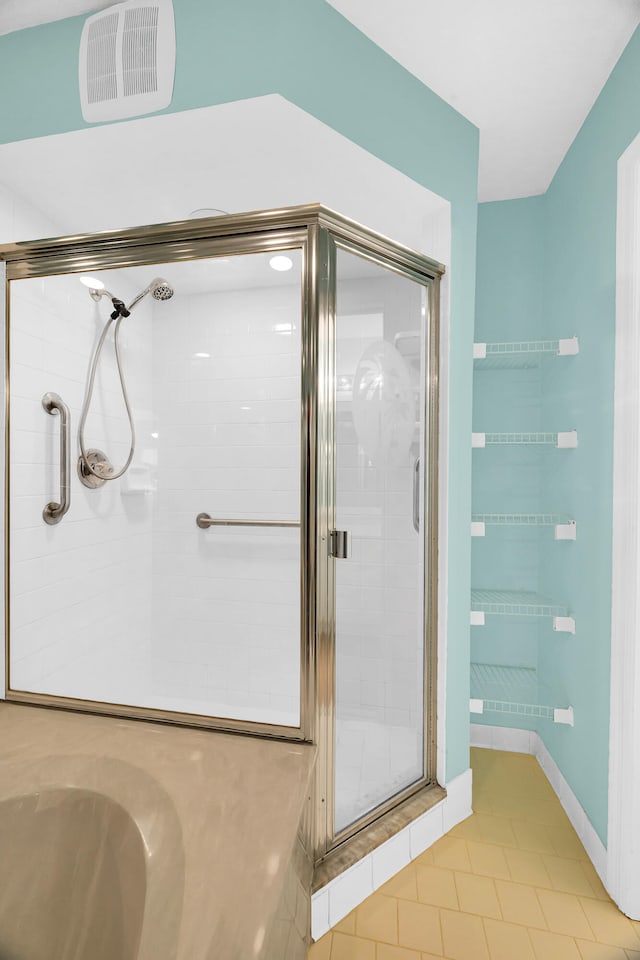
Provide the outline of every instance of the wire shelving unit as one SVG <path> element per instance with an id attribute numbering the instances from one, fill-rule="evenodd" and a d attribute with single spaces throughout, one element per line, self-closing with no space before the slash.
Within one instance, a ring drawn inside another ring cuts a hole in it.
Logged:
<path id="1" fill-rule="evenodd" d="M 473 349 L 474 361 L 474 367 L 479 370 L 508 369 L 531 369 L 539 366 L 542 360 L 551 357 L 561 357 L 574 356 L 580 351 L 577 336 L 567 339 L 543 339 L 507 342 L 476 342 Z"/>
<path id="2" fill-rule="evenodd" d="M 573 707 L 557 707 L 551 691 L 539 683 L 536 670 L 528 667 L 473 663 L 471 667 L 471 687 L 470 712 L 476 714 L 493 713 L 513 716 L 545 719 L 573 726 Z"/>
<path id="3" fill-rule="evenodd" d="M 553 629 L 559 632 L 575 633 L 575 620 L 570 616 L 566 605 L 554 601 L 532 591 L 471 589 L 471 624 L 475 626 L 485 625 L 485 616 L 548 617 L 553 618 Z"/>
<path id="4" fill-rule="evenodd" d="M 577 527 L 575 519 L 566 514 L 510 513 L 474 513 L 471 519 L 471 535 L 482 537 L 486 535 L 486 527 L 522 526 L 529 527 L 554 527 L 555 540 L 575 540 Z"/>
<path id="5" fill-rule="evenodd" d="M 472 437 L 472 448 L 482 448 L 492 445 L 546 446 L 569 449 L 578 447 L 578 435 L 576 430 L 561 432 L 473 432 Z"/>

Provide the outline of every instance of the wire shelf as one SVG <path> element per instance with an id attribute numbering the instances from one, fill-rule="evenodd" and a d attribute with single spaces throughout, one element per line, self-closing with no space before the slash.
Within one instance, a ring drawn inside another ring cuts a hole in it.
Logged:
<path id="1" fill-rule="evenodd" d="M 567 524 L 573 522 L 572 518 L 567 515 L 543 514 L 515 513 L 497 513 L 493 514 L 485 513 L 472 514 L 472 522 L 483 523 L 487 525 L 511 525 L 534 526 L 554 526 L 560 524 Z"/>
<path id="2" fill-rule="evenodd" d="M 473 589 L 471 593 L 471 610 L 493 615 L 529 616 L 538 617 L 564 617 L 568 615 L 568 611 L 565 605 L 557 603 L 534 592 L 525 591 L 491 590 Z"/>
<path id="3" fill-rule="evenodd" d="M 523 717 L 546 719 L 557 722 L 573 724 L 573 713 L 572 709 L 554 707 L 554 699 L 548 689 L 538 683 L 537 671 L 533 668 L 475 663 L 471 665 L 471 684 L 472 712 L 488 712 Z"/>
<path id="4" fill-rule="evenodd" d="M 543 359 L 548 357 L 569 356 L 577 354 L 579 349 L 577 337 L 566 340 L 558 339 L 517 341 L 513 342 L 491 342 L 474 344 L 474 366 L 478 369 L 529 369 L 537 367 Z"/>
<path id="5" fill-rule="evenodd" d="M 541 705 L 515 703 L 500 701 L 495 701 L 483 699 L 483 711 L 513 715 L 518 715 L 527 717 L 542 718 L 552 720 L 554 719 L 554 708 Z"/>
<path id="6" fill-rule="evenodd" d="M 485 344 L 486 352 L 486 356 L 501 355 L 544 354 L 546 353 L 559 354 L 559 339 L 551 339 L 549 340 L 535 340 L 508 342 L 489 342 Z"/>
<path id="7" fill-rule="evenodd" d="M 557 433 L 535 432 L 521 432 L 519 433 L 485 433 L 485 445 L 505 445 L 509 444 L 516 445 L 557 445 Z"/>
<path id="8" fill-rule="evenodd" d="M 540 446 L 552 446 L 558 448 L 576 448 L 578 444 L 578 435 L 576 429 L 568 431 L 555 433 L 545 432 L 514 432 L 498 433 L 472 432 L 472 448 L 484 448 L 490 445 L 517 445 Z"/>

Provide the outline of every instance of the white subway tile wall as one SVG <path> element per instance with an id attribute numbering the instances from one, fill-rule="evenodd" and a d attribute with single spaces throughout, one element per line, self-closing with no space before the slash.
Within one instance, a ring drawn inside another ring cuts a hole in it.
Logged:
<path id="1" fill-rule="evenodd" d="M 11 647 L 10 682 L 13 689 L 90 699 L 127 701 L 134 662 L 139 670 L 148 669 L 151 629 L 151 502 L 143 498 L 124 498 L 120 480 L 92 492 L 81 485 L 76 472 L 77 430 L 90 355 L 111 307 L 109 300 L 94 303 L 76 275 L 11 282 L 10 364 L 10 629 Z M 87 424 L 87 444 L 107 451 L 117 468 L 127 457 L 129 446 L 128 424 L 115 376 L 113 345 L 109 343 L 97 376 L 93 402 Z M 123 329 L 123 352 L 138 431 L 144 436 L 151 413 L 151 305 L 143 303 Z M 59 417 L 46 414 L 41 398 L 49 390 L 58 393 L 71 409 L 71 509 L 57 526 L 45 525 L 41 514 L 46 502 L 59 499 Z M 125 274 L 109 278 L 121 298 L 134 292 Z M 135 461 L 140 464 L 145 452 L 142 444 Z"/>
<path id="2" fill-rule="evenodd" d="M 156 317 L 154 332 L 154 403 L 158 456 L 158 491 L 154 502 L 153 683 L 167 703 L 180 698 L 211 705 L 224 716 L 295 725 L 299 722 L 300 652 L 300 537 L 298 529 L 245 527 L 197 529 L 195 518 L 202 511 L 216 518 L 300 521 L 300 309 L 300 259 L 295 255 L 296 267 L 279 286 L 176 297 Z M 255 274 L 259 277 L 265 258 L 256 256 Z"/>
<path id="3" fill-rule="evenodd" d="M 90 355 L 111 307 L 106 297 L 96 305 L 75 276 L 14 282 L 11 303 L 11 688 L 78 698 L 293 725 L 299 722 L 300 542 L 299 529 L 197 528 L 194 518 L 204 510 L 218 517 L 299 520 L 300 420 L 300 258 L 295 255 L 297 270 L 270 290 L 255 285 L 270 279 L 267 257 L 244 258 L 245 289 L 189 293 L 187 288 L 165 303 L 144 299 L 122 325 L 123 360 L 136 425 L 137 453 L 128 474 L 94 491 L 81 486 L 75 470 L 76 436 Z M 110 337 L 99 368 L 86 434 L 88 445 L 106 450 L 117 469 L 128 456 L 129 436 Z M 73 455 L 71 509 L 58 526 L 48 527 L 41 518 L 45 503 L 58 497 L 58 418 L 47 415 L 40 404 L 43 393 L 58 391 L 71 408 Z M 106 286 L 123 299 L 132 298 L 151 278 L 137 268 L 100 274 Z M 219 261 L 215 283 L 224 286 L 224 265 Z M 160 270 L 179 274 L 176 264 Z M 205 261 L 199 265 L 202 273 L 213 266 Z"/>

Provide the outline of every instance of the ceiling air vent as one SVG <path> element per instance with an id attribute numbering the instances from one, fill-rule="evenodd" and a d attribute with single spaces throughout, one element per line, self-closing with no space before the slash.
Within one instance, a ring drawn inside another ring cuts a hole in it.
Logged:
<path id="1" fill-rule="evenodd" d="M 81 35 L 79 72 L 82 113 L 86 122 L 97 122 L 122 119 L 161 110 L 171 103 L 174 81 L 176 46 L 172 0 L 128 0 L 87 18 Z"/>

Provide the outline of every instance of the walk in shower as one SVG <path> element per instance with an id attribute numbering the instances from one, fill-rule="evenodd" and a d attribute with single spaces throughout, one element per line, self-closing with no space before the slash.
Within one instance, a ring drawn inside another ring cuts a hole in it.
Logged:
<path id="1" fill-rule="evenodd" d="M 435 782 L 435 667 L 437 610 L 437 448 L 438 292 L 442 266 L 317 205 L 4 246 L 0 255 L 6 278 L 6 696 L 9 700 L 207 726 L 259 735 L 312 741 L 319 745 L 312 835 L 318 861 L 381 815 L 424 792 Z"/>

